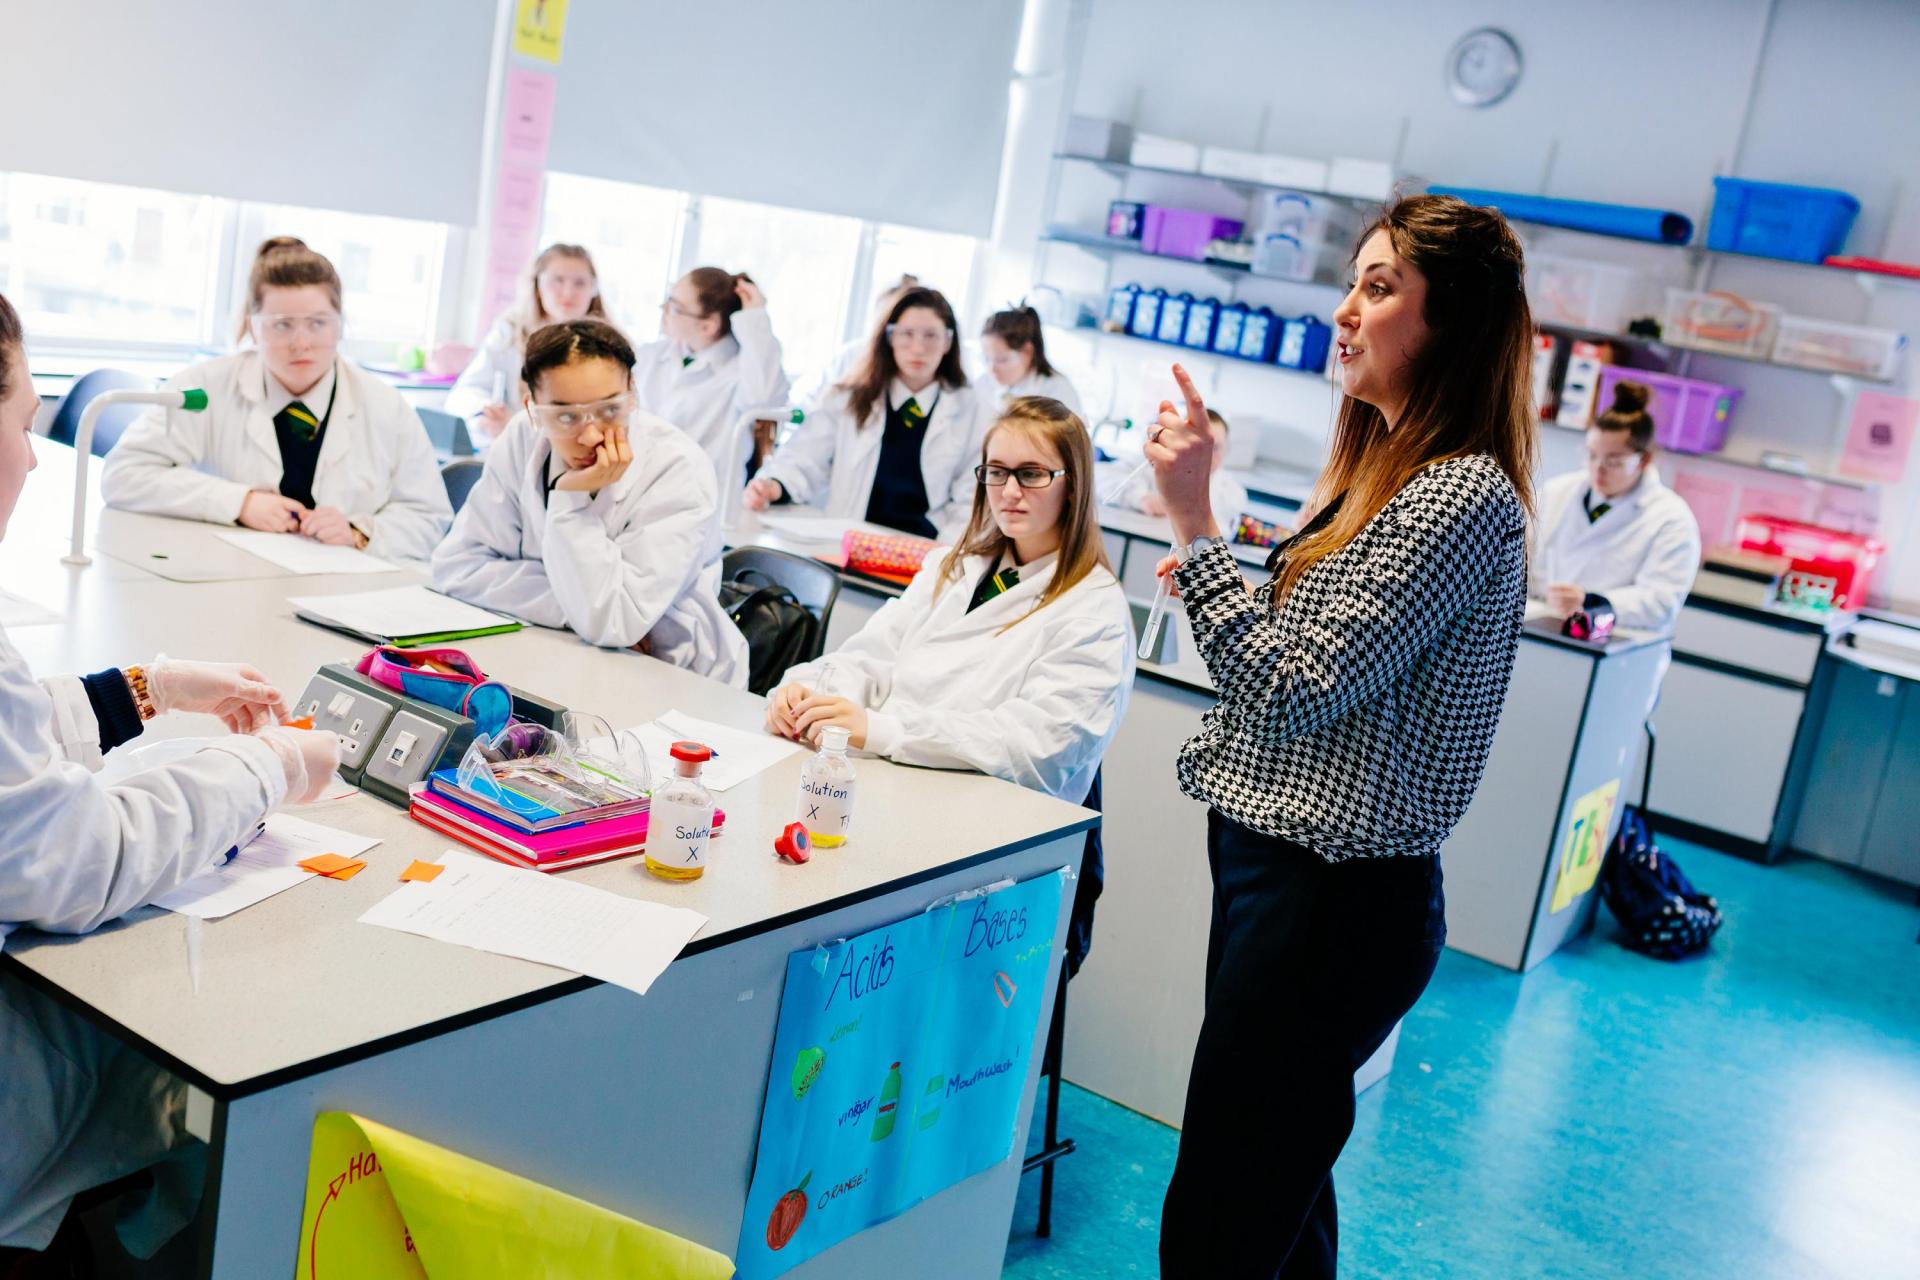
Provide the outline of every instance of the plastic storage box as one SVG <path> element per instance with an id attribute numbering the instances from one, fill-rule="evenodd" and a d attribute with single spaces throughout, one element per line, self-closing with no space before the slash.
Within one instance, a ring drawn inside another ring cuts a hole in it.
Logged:
<path id="1" fill-rule="evenodd" d="M 1160 315 L 1154 336 L 1160 341 L 1176 345 L 1180 343 L 1185 334 L 1188 312 L 1193 300 L 1193 294 L 1182 292 L 1170 295 L 1161 303 Z"/>
<path id="2" fill-rule="evenodd" d="M 1837 190 L 1715 177 L 1715 199 L 1708 231 L 1708 247 L 1713 250 L 1815 263 L 1840 252 L 1861 205 L 1855 197 Z"/>
<path id="3" fill-rule="evenodd" d="M 1858 608 L 1864 605 L 1874 570 L 1885 556 L 1885 544 L 1874 538 L 1766 515 L 1741 515 L 1734 534 L 1741 549 L 1788 558 L 1793 573 L 1802 579 L 1801 595 L 1807 595 L 1805 578 L 1826 579 L 1833 583 L 1831 602 L 1838 608 Z"/>
<path id="4" fill-rule="evenodd" d="M 1142 233 L 1145 205 L 1134 201 L 1117 200 L 1110 202 L 1108 215 L 1107 236 L 1137 241 Z"/>
<path id="5" fill-rule="evenodd" d="M 1769 304 L 1754 303 L 1732 293 L 1669 289 L 1662 325 L 1663 339 L 1670 345 L 1761 360 L 1767 359 L 1772 353 L 1781 317 L 1780 308 Z"/>
<path id="6" fill-rule="evenodd" d="M 1841 324 L 1805 317 L 1786 316 L 1781 320 L 1771 359 L 1781 364 L 1882 380 L 1893 378 L 1906 342 L 1905 335 L 1890 330 Z"/>
<path id="7" fill-rule="evenodd" d="M 1189 305 L 1185 329 L 1179 344 L 1189 348 L 1204 351 L 1208 349 L 1212 340 L 1217 316 L 1221 305 L 1216 298 L 1196 299 Z"/>
<path id="8" fill-rule="evenodd" d="M 1647 386 L 1652 393 L 1648 409 L 1655 422 L 1655 439 L 1660 446 L 1677 452 L 1706 453 L 1717 451 L 1724 443 L 1733 410 L 1743 392 L 1736 387 L 1610 364 L 1601 371 L 1597 390 L 1595 417 L 1609 409 L 1613 401 L 1613 386 L 1621 381 L 1633 381 Z"/>
<path id="9" fill-rule="evenodd" d="M 1621 333 L 1646 305 L 1646 276 L 1633 268 L 1599 262 L 1537 254 L 1529 256 L 1526 273 L 1527 291 L 1535 324 L 1566 327 L 1602 333 Z"/>
<path id="10" fill-rule="evenodd" d="M 1141 239 L 1142 248 L 1149 253 L 1198 260 L 1206 258 L 1208 245 L 1215 239 L 1231 240 L 1238 237 L 1243 227 L 1242 222 L 1198 210 L 1148 205 L 1144 216 Z"/>
<path id="11" fill-rule="evenodd" d="M 1332 327 L 1314 315 L 1304 315 L 1282 321 L 1281 336 L 1274 359 L 1276 364 L 1309 372 L 1320 372 L 1324 370 L 1332 336 Z"/>

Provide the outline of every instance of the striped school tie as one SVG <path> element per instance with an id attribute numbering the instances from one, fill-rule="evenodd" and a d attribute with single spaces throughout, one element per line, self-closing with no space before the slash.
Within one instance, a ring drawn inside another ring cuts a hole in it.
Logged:
<path id="1" fill-rule="evenodd" d="M 1009 590 L 1019 582 L 1019 573 L 1017 567 L 1009 566 L 980 581 L 969 608 L 970 612 Z"/>
<path id="2" fill-rule="evenodd" d="M 901 413 L 905 426 L 909 429 L 916 429 L 922 426 L 927 419 L 927 413 L 919 407 L 915 398 L 910 397 L 901 407 Z"/>
<path id="3" fill-rule="evenodd" d="M 276 424 L 284 427 L 297 439 L 304 443 L 312 441 L 319 432 L 320 422 L 302 402 L 297 400 L 288 404 L 275 418 Z"/>

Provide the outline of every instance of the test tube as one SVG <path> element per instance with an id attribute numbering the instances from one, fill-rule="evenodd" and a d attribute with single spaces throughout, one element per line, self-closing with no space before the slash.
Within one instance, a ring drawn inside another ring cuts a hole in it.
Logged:
<path id="1" fill-rule="evenodd" d="M 1151 661 L 1157 649 L 1157 643 L 1171 596 L 1171 572 L 1161 577 L 1142 634 L 1137 656 L 1140 660 Z M 1177 545 L 1170 545 L 1169 554 L 1177 554 Z"/>

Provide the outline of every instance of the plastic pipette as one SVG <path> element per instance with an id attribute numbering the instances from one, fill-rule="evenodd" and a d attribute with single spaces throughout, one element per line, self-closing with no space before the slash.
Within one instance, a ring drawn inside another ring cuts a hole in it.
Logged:
<path id="1" fill-rule="evenodd" d="M 1137 655 L 1140 660 L 1152 661 L 1171 595 L 1171 571 L 1159 577 L 1158 586 L 1143 631 Z M 1177 544 L 1171 544 L 1169 550 L 1170 555 L 1177 555 Z"/>

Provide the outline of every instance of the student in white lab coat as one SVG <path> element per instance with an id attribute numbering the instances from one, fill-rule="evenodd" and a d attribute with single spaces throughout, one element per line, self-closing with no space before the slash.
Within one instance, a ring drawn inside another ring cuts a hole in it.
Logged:
<path id="1" fill-rule="evenodd" d="M 1081 402 L 1073 384 L 1048 361 L 1045 350 L 1043 326 L 1038 311 L 1030 306 L 1023 305 L 991 314 L 982 329 L 981 350 L 991 378 L 1000 389 L 1002 405 L 1026 396 L 1045 396 L 1059 401 L 1085 421 Z"/>
<path id="2" fill-rule="evenodd" d="M 905 293 L 889 311 L 887 323 L 875 334 L 867 361 L 820 402 L 747 486 L 743 503 L 753 511 L 787 501 L 819 507 L 829 516 L 860 519 L 924 537 L 936 537 L 946 524 L 959 524 L 975 490 L 971 472 L 986 430 L 998 406 L 968 382 L 958 354 L 954 312 L 943 295 L 918 287 Z"/>
<path id="3" fill-rule="evenodd" d="M 1240 517 L 1247 510 L 1248 494 L 1244 486 L 1225 473 L 1224 468 L 1228 447 L 1229 423 L 1218 411 L 1208 408 L 1207 412 L 1213 444 L 1209 493 L 1209 503 L 1218 526 L 1228 538 L 1232 539 Z M 1111 505 L 1124 506 L 1153 516 L 1165 516 L 1168 509 L 1157 490 L 1151 470 L 1143 471 L 1136 467 L 1131 475 L 1122 472 L 1123 483 L 1104 500 Z"/>
<path id="4" fill-rule="evenodd" d="M 1625 380 L 1615 385 L 1614 403 L 1586 432 L 1587 464 L 1584 470 L 1552 478 L 1542 486 L 1535 548 L 1529 565 L 1531 613 L 1562 619 L 1578 609 L 1587 593 L 1598 593 L 1611 601 L 1619 627 L 1664 632 L 1672 629 L 1701 564 L 1701 540 L 1697 522 L 1685 500 L 1662 484 L 1654 463 L 1655 422 L 1646 410 L 1650 392 L 1644 385 Z"/>
<path id="5" fill-rule="evenodd" d="M 706 455 L 680 430 L 636 408 L 632 377 L 636 354 L 618 330 L 600 320 L 578 320 L 545 327 L 530 336 L 522 376 L 530 395 L 489 454 L 481 477 L 432 561 L 434 585 L 450 595 L 545 626 L 570 628 L 591 644 L 635 650 L 743 689 L 750 668 L 746 641 L 719 603 L 721 534 L 714 474 Z"/>
<path id="6" fill-rule="evenodd" d="M 483 451 L 504 429 L 525 396 L 519 377 L 527 337 L 533 330 L 550 323 L 590 317 L 607 318 L 595 266 L 587 250 L 578 244 L 557 243 L 547 246 L 535 259 L 514 306 L 495 320 L 468 364 L 446 396 L 444 411 L 465 418 L 474 447 Z"/>
<path id="7" fill-rule="evenodd" d="M 418 415 L 396 389 L 339 356 L 341 284 L 330 262 L 295 238 L 277 236 L 261 245 L 250 273 L 248 313 L 240 328 L 258 345 L 187 368 L 168 382 L 168 387 L 205 389 L 209 404 L 203 412 L 154 408 L 135 422 L 105 460 L 100 488 L 108 505 L 129 510 L 302 535 L 323 543 L 358 547 L 389 558 L 425 559 L 447 529 L 452 512 L 428 437 Z"/>
<path id="8" fill-rule="evenodd" d="M 782 349 L 772 330 L 763 293 L 747 274 L 700 266 L 678 280 L 662 304 L 662 338 L 637 349 L 634 381 L 640 407 L 670 422 L 691 437 L 712 458 L 721 494 L 735 496 L 751 470 L 752 427 L 742 417 L 752 409 L 776 410 L 786 405 L 791 390 L 782 365 Z"/>
<path id="9" fill-rule="evenodd" d="M 828 724 L 846 727 L 852 746 L 908 764 L 977 770 L 1078 804 L 1083 801 L 1126 708 L 1135 669 L 1130 609 L 1107 559 L 1093 509 L 1091 440 L 1081 420 L 1058 402 L 1036 396 L 1010 404 L 980 447 L 970 520 L 955 547 L 932 552 L 901 598 L 889 602 L 838 651 L 789 670 L 768 700 L 767 727 L 776 734 L 813 743 Z"/>
<path id="10" fill-rule="evenodd" d="M 842 345 L 826 368 L 817 372 L 809 385 L 802 388 L 799 394 L 799 403 L 815 403 L 823 399 L 832 388 L 852 374 L 872 350 L 874 336 L 884 328 L 890 310 L 907 292 L 920 286 L 919 276 L 904 272 L 897 282 L 883 290 L 875 297 L 867 331 L 860 336 Z"/>
<path id="11" fill-rule="evenodd" d="M 337 767 L 338 743 L 334 735 L 279 727 L 287 702 L 259 671 L 246 665 L 160 660 L 145 666 L 36 680 L 22 656 L 0 631 L 0 947 L 15 927 L 83 933 L 148 902 L 212 866 L 277 804 L 315 799 Z M 21 1260 L 9 1251 L 45 1249 L 76 1193 L 150 1166 L 183 1140 L 184 1084 L 7 973 L 0 976 L 0 1275 Z M 28 377 L 18 316 L 0 295 L 0 538 L 33 466 L 32 428 L 37 402 Z M 217 714 L 232 733 L 172 763 L 133 773 L 111 786 L 93 777 L 104 753 L 140 734 L 146 718 L 173 711 Z"/>

